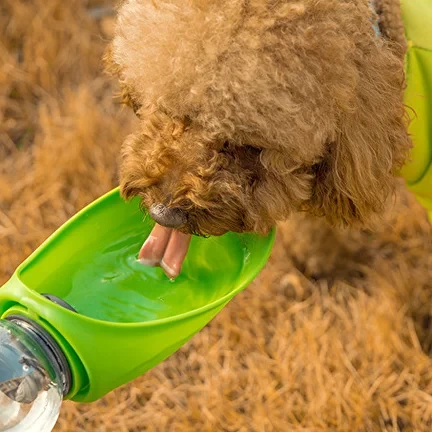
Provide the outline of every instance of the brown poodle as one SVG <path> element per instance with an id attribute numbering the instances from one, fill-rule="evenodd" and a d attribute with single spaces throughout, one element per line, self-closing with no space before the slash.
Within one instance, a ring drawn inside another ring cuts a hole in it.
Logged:
<path id="1" fill-rule="evenodd" d="M 125 198 L 139 196 L 155 221 L 167 229 L 157 227 L 141 255 L 157 262 L 166 251 L 169 241 L 184 245 L 178 260 L 164 258 L 169 275 L 177 276 L 187 247 L 189 234 L 220 235 L 228 231 L 265 233 L 278 222 L 299 211 L 326 218 L 332 224 L 365 224 L 373 214 L 382 212 L 395 184 L 394 176 L 406 160 L 411 147 L 403 99 L 404 77 L 404 38 L 400 31 L 399 0 L 381 0 L 374 11 L 368 0 L 127 0 L 120 4 L 116 35 L 107 54 L 108 67 L 120 80 L 124 99 L 141 119 L 141 129 L 128 138 L 122 147 L 121 190 Z M 373 27 L 379 20 L 384 37 L 378 37 Z"/>

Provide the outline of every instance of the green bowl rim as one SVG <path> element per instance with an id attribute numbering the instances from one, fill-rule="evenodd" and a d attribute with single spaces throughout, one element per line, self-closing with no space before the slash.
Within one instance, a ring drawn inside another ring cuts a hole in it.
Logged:
<path id="1" fill-rule="evenodd" d="M 266 249 L 261 258 L 256 268 L 257 270 L 249 273 L 236 288 L 232 290 L 227 294 L 220 298 L 199 308 L 195 309 L 176 315 L 155 320 L 140 322 L 122 323 L 107 321 L 89 317 L 85 315 L 79 314 L 80 318 L 93 322 L 102 323 L 109 326 L 146 327 L 154 326 L 181 320 L 200 315 L 208 311 L 216 308 L 230 301 L 236 295 L 243 290 L 252 282 L 265 266 L 269 258 L 272 251 L 276 235 L 276 228 L 272 228 L 267 237 Z M 42 294 L 29 288 L 22 280 L 20 276 L 29 261 L 42 252 L 46 244 L 62 234 L 76 219 L 106 199 L 110 198 L 112 195 L 119 194 L 119 187 L 116 187 L 95 200 L 79 211 L 61 226 L 53 233 L 27 258 L 16 268 L 15 275 L 26 289 L 41 297 L 41 300 L 61 309 L 64 313 L 76 316 L 76 313 L 68 310 L 54 303 L 42 296 Z"/>

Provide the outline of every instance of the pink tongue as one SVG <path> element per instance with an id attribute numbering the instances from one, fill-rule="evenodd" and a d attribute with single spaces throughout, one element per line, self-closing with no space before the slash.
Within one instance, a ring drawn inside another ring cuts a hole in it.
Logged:
<path id="1" fill-rule="evenodd" d="M 142 247 L 139 254 L 139 259 L 144 265 L 157 266 L 161 266 L 168 277 L 174 279 L 180 274 L 182 265 L 187 253 L 190 244 L 191 236 L 187 235 L 175 230 L 156 225 Z"/>

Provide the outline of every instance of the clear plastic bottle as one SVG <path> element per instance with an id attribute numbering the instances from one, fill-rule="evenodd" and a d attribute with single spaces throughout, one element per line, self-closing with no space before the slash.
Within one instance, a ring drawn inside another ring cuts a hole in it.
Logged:
<path id="1" fill-rule="evenodd" d="M 64 357 L 51 337 L 39 326 L 30 320 L 17 316 L 0 321 L 0 431 L 15 432 L 49 432 L 53 429 L 59 414 L 63 396 L 68 390 L 70 383 L 70 375 Z"/>

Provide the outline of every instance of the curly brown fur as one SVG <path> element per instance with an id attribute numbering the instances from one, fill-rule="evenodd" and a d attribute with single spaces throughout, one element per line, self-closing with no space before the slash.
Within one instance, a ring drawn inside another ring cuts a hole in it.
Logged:
<path id="1" fill-rule="evenodd" d="M 127 139 L 123 147 L 121 190 L 126 198 L 140 196 L 145 207 L 159 204 L 182 210 L 187 216 L 187 223 L 179 228 L 184 232 L 218 235 L 228 231 L 246 231 L 265 232 L 278 221 L 286 219 L 291 212 L 302 211 L 325 217 L 331 223 L 354 224 L 367 222 L 372 215 L 382 211 L 394 185 L 394 174 L 405 161 L 411 144 L 407 133 L 402 94 L 404 84 L 403 61 L 392 42 L 377 38 L 371 24 L 374 14 L 367 0 L 291 0 L 217 0 L 210 2 L 202 0 L 127 0 L 120 6 L 116 35 L 107 54 L 108 69 L 119 77 L 125 98 L 141 120 L 141 129 Z"/>
<path id="2" fill-rule="evenodd" d="M 379 20 L 379 27 L 384 36 L 395 42 L 396 51 L 402 58 L 405 56 L 407 45 L 402 17 L 400 0 L 374 0 L 376 12 L 377 12 Z"/>

